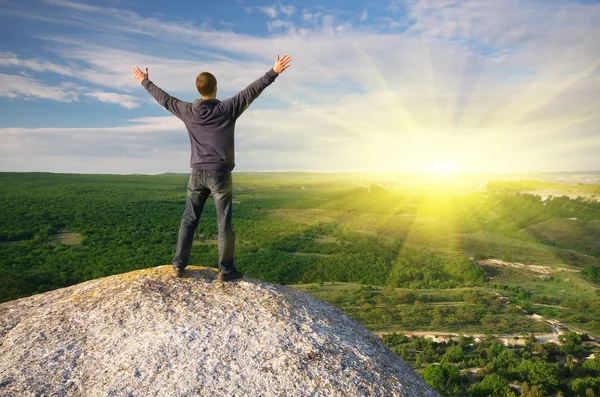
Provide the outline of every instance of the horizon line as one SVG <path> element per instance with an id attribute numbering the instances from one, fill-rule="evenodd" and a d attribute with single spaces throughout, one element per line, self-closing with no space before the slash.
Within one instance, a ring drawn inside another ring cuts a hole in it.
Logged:
<path id="1" fill-rule="evenodd" d="M 235 170 L 231 173 L 275 173 L 282 174 L 286 173 L 307 174 L 375 174 L 396 175 L 400 174 L 417 175 L 443 176 L 462 175 L 506 175 L 529 174 L 549 174 L 566 173 L 570 174 L 583 173 L 600 173 L 600 170 L 589 170 L 567 171 L 562 170 L 546 171 L 492 171 L 470 172 L 450 172 L 446 173 L 442 172 L 410 171 L 317 171 L 296 171 L 298 170 L 274 171 Z M 171 171 L 166 171 L 158 173 L 142 173 L 136 172 L 126 173 L 75 172 L 36 171 L 4 171 L 0 170 L 0 174 L 7 174 L 11 173 L 18 174 L 53 174 L 76 175 L 139 175 L 156 176 L 168 174 L 189 174 L 190 171 L 181 172 Z"/>

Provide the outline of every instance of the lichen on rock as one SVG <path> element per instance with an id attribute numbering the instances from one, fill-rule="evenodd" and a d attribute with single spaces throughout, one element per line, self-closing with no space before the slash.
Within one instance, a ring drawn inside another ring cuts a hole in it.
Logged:
<path id="1" fill-rule="evenodd" d="M 369 331 L 332 306 L 296 289 L 249 278 L 227 283 L 218 283 L 216 269 L 189 266 L 184 278 L 172 278 L 169 265 L 89 281 L 69 287 L 1 304 L 0 313 L 0 396 L 48 395 L 75 396 L 427 396 L 439 396 L 416 373 Z"/>

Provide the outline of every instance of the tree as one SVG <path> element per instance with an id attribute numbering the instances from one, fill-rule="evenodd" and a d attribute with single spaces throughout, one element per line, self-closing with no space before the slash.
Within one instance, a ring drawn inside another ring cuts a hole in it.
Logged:
<path id="1" fill-rule="evenodd" d="M 596 376 L 600 376 L 600 355 L 595 355 L 594 358 L 588 359 L 583 362 L 582 367 L 590 375 Z"/>
<path id="2" fill-rule="evenodd" d="M 516 353 L 512 350 L 506 349 L 497 356 L 494 362 L 494 367 L 497 372 L 507 373 L 515 367 L 518 360 Z"/>
<path id="3" fill-rule="evenodd" d="M 451 345 L 446 351 L 444 358 L 453 363 L 457 363 L 463 360 L 464 356 L 464 352 L 462 348 L 458 345 Z"/>
<path id="4" fill-rule="evenodd" d="M 522 384 L 521 395 L 520 397 L 545 397 L 545 393 L 541 389 L 536 386 L 529 386 L 529 384 L 527 383 Z"/>
<path id="5" fill-rule="evenodd" d="M 596 397 L 596 395 L 593 389 L 587 389 L 586 392 L 586 397 Z"/>
<path id="6" fill-rule="evenodd" d="M 460 372 L 456 366 L 448 363 L 444 363 L 440 365 L 436 364 L 430 364 L 425 367 L 421 375 L 424 380 L 431 386 L 438 391 L 447 395 L 448 390 L 453 390 L 452 394 L 457 394 L 453 392 L 457 389 L 457 387 L 461 382 Z"/>
<path id="7" fill-rule="evenodd" d="M 429 364 L 423 369 L 422 376 L 423 380 L 435 389 L 441 392 L 444 388 L 446 380 L 444 374 L 444 370 L 440 365 L 434 364 Z"/>
<path id="8" fill-rule="evenodd" d="M 452 364 L 447 363 L 443 363 L 440 365 L 444 372 L 444 375 L 446 380 L 447 386 L 456 385 L 460 384 L 461 382 L 460 372 L 456 366 Z"/>
<path id="9" fill-rule="evenodd" d="M 558 339 L 562 344 L 562 349 L 565 353 L 572 354 L 582 350 L 580 345 L 581 337 L 578 333 L 574 332 L 570 332 L 568 333 L 559 335 Z"/>
<path id="10" fill-rule="evenodd" d="M 507 382 L 504 378 L 497 374 L 492 374 L 486 376 L 480 383 L 475 385 L 472 389 L 472 397 L 505 397 L 510 391 L 510 389 Z"/>
<path id="11" fill-rule="evenodd" d="M 528 360 L 524 360 L 517 366 L 517 371 L 521 373 L 530 384 L 537 386 L 544 390 L 547 390 L 548 386 L 558 386 L 560 379 L 559 369 L 554 365 L 548 363 Z"/>
<path id="12" fill-rule="evenodd" d="M 581 270 L 581 274 L 583 275 L 590 280 L 595 281 L 600 281 L 600 269 L 594 265 L 588 264 Z"/>
<path id="13" fill-rule="evenodd" d="M 584 395 L 589 390 L 600 390 L 600 378 L 596 377 L 587 377 L 585 378 L 579 378 L 574 380 L 571 385 L 571 388 L 573 392 L 579 395 Z"/>

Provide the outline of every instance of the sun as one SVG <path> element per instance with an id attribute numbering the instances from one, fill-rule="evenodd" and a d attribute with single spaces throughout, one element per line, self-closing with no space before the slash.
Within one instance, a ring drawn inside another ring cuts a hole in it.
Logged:
<path id="1" fill-rule="evenodd" d="M 430 171 L 437 174 L 449 174 L 454 172 L 456 168 L 454 163 L 450 161 L 444 160 L 434 160 L 430 165 Z"/>

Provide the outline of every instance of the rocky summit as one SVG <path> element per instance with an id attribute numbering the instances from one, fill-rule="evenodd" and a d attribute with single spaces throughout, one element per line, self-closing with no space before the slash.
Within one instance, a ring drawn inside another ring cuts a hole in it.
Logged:
<path id="1" fill-rule="evenodd" d="M 0 396 L 348 396 L 439 396 L 406 364 L 369 331 L 334 307 L 298 290 L 249 278 L 227 283 L 217 281 L 217 270 L 190 266 L 183 278 L 173 278 L 169 265 L 107 277 L 5 303 L 0 305 Z"/>

